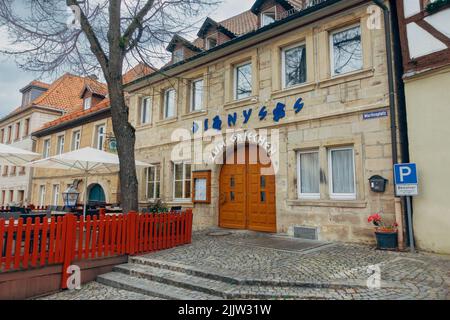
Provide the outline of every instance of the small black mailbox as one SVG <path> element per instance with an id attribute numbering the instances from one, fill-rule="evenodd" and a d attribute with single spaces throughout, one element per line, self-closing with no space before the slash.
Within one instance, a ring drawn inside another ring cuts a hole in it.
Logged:
<path id="1" fill-rule="evenodd" d="M 370 186 L 371 190 L 374 192 L 385 192 L 387 181 L 388 183 L 388 180 L 378 175 L 375 175 L 369 178 Z"/>

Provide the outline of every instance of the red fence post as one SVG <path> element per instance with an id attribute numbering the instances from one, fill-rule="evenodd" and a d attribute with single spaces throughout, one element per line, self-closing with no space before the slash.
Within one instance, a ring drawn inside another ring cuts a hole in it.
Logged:
<path id="1" fill-rule="evenodd" d="M 76 217 L 71 214 L 66 214 L 63 219 L 63 227 L 65 231 L 65 236 L 63 244 L 64 244 L 62 249 L 64 258 L 62 270 L 61 288 L 66 290 L 67 286 L 68 273 L 67 271 L 72 262 L 74 245 L 76 240 L 74 231 L 76 227 Z"/>
<path id="2" fill-rule="evenodd" d="M 187 209 L 187 239 L 186 243 L 191 243 L 192 241 L 192 234 L 193 216 L 193 212 L 191 208 Z"/>
<path id="3" fill-rule="evenodd" d="M 126 246 L 127 250 L 127 254 L 132 255 L 135 253 L 135 249 L 136 227 L 137 213 L 133 211 L 130 211 L 127 215 L 127 227 L 128 225 L 126 238 L 127 244 Z"/>

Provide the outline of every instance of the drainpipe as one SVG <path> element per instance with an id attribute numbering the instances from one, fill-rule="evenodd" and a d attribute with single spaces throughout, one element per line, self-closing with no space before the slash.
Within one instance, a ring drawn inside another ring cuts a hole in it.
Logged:
<path id="1" fill-rule="evenodd" d="M 400 142 L 403 162 L 409 162 L 409 152 L 406 115 L 406 107 L 402 75 L 403 71 L 402 66 L 402 58 L 398 43 L 400 43 L 398 28 L 391 29 L 391 10 L 385 4 L 383 0 L 372 0 L 373 3 L 383 10 L 385 34 L 389 89 L 389 95 L 391 131 L 391 140 L 393 164 L 398 164 L 397 133 L 395 99 L 395 80 L 397 83 L 397 103 L 399 111 Z M 412 252 L 414 251 L 414 238 L 412 224 L 412 214 L 411 197 L 402 197 L 403 207 L 403 217 L 405 217 L 408 228 L 407 238 Z M 396 197 L 396 220 L 401 228 L 404 220 L 400 218 L 401 210 L 398 210 L 399 204 Z M 393 8 L 392 12 L 394 22 L 397 23 L 397 12 L 394 0 L 389 2 Z M 391 31 L 394 36 L 397 46 L 392 47 L 391 36 Z M 394 60 L 396 68 L 396 73 L 394 76 L 393 65 Z M 399 234 L 399 244 L 404 236 Z M 394 59 L 392 53 L 394 50 Z"/>

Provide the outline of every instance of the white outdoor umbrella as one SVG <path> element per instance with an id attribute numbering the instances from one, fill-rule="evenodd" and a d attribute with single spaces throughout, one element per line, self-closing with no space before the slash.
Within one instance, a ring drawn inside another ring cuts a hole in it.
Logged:
<path id="1" fill-rule="evenodd" d="M 23 166 L 29 162 L 39 157 L 40 155 L 36 153 L 7 145 L 0 143 L 0 165 Z"/>
<path id="2" fill-rule="evenodd" d="M 118 155 L 106 152 L 89 147 L 88 147 L 35 161 L 28 163 L 28 166 L 39 168 L 43 168 L 60 169 L 77 171 L 84 174 L 85 178 L 84 195 L 84 202 L 83 215 L 85 218 L 86 210 L 87 196 L 88 176 L 93 174 L 104 173 L 112 173 L 119 170 L 119 159 Z M 153 165 L 139 161 L 135 161 L 136 167 L 150 167 Z"/>

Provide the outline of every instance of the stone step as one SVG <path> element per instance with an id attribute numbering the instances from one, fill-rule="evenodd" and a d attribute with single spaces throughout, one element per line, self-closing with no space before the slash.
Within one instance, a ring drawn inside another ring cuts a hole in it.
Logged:
<path id="1" fill-rule="evenodd" d="M 367 288 L 367 279 L 338 279 L 328 280 L 321 282 L 315 280 L 307 281 L 294 281 L 271 279 L 253 279 L 243 278 L 239 276 L 234 276 L 226 275 L 204 268 L 200 269 L 195 267 L 173 262 L 160 260 L 146 256 L 129 256 L 129 263 L 143 265 L 183 273 L 189 275 L 220 281 L 230 284 L 239 285 L 264 286 L 272 286 L 294 288 L 303 288 L 336 289 L 348 288 L 351 289 L 357 288 L 362 289 Z M 389 282 L 383 281 L 382 284 L 382 288 L 389 288 L 398 287 L 398 284 L 394 284 Z"/>
<path id="2" fill-rule="evenodd" d="M 169 285 L 213 295 L 224 298 L 229 298 L 226 293 L 233 289 L 233 285 L 222 281 L 192 275 L 185 273 L 162 268 L 154 267 L 147 265 L 129 263 L 116 266 L 113 269 L 114 272 L 120 272 L 130 276 L 141 278 Z"/>
<path id="3" fill-rule="evenodd" d="M 123 273 L 129 276 L 160 283 L 174 287 L 180 288 L 215 296 L 216 298 L 231 299 L 328 299 L 337 297 L 335 291 L 327 288 L 290 288 L 274 286 L 243 285 L 226 283 L 222 281 L 192 275 L 167 269 L 137 264 L 129 263 L 114 267 L 113 271 Z"/>
<path id="4" fill-rule="evenodd" d="M 204 293 L 173 286 L 158 282 L 132 276 L 126 274 L 121 272 L 109 272 L 111 273 L 104 274 L 97 277 L 97 282 L 116 288 L 121 289 L 170 300 L 217 300 L 221 297 L 211 295 Z"/>

